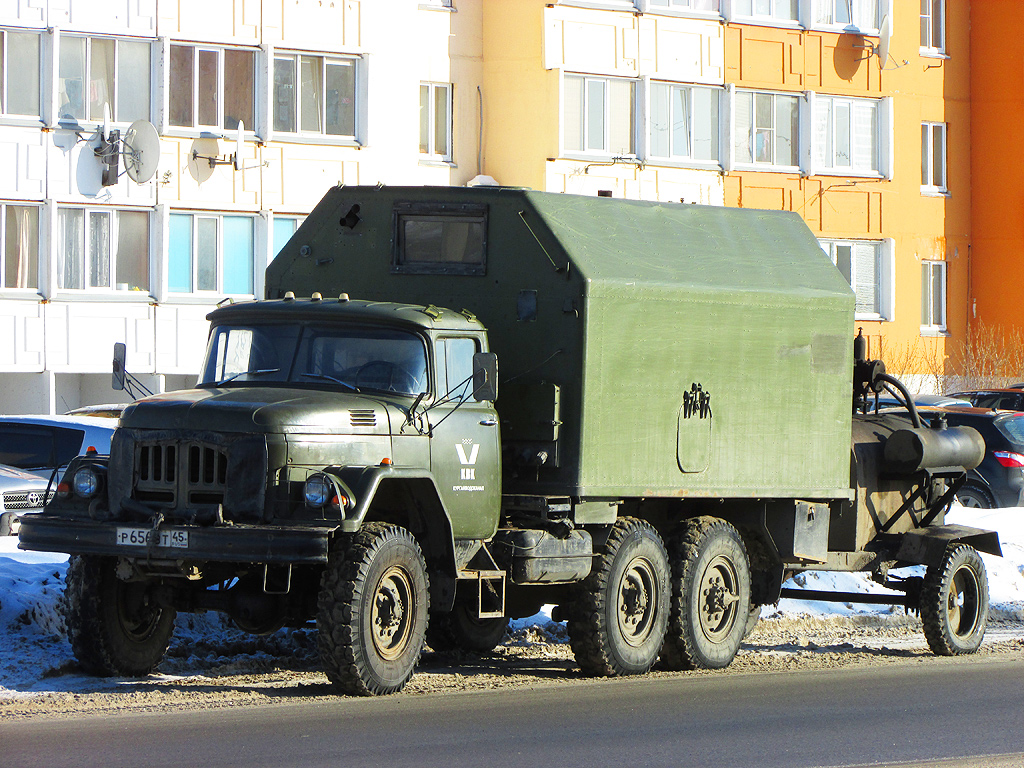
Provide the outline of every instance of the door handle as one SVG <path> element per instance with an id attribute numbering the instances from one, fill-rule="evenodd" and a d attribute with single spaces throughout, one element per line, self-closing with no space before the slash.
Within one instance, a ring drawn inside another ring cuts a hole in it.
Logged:
<path id="1" fill-rule="evenodd" d="M 498 423 L 496 419 L 492 418 L 484 418 L 479 423 L 484 426 L 496 426 Z"/>

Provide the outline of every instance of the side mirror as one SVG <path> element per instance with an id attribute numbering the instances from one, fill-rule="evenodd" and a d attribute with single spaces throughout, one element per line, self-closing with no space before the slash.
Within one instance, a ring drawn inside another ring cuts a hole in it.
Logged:
<path id="1" fill-rule="evenodd" d="M 112 388 L 115 390 L 125 390 L 125 378 L 126 344 L 118 342 L 114 344 L 113 360 L 112 367 Z"/>
<path id="2" fill-rule="evenodd" d="M 497 399 L 498 382 L 497 377 L 497 356 L 493 353 L 475 353 L 473 357 L 473 398 L 477 401 L 493 401 Z"/>

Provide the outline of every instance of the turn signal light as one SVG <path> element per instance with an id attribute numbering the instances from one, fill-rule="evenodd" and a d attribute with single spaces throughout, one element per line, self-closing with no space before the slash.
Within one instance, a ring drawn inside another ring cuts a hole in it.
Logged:
<path id="1" fill-rule="evenodd" d="M 1015 467 L 1019 468 L 1024 467 L 1024 455 L 1015 452 L 996 451 L 992 453 L 1001 466 L 1010 468 Z"/>
<path id="2" fill-rule="evenodd" d="M 393 463 L 391 459 L 386 457 L 381 460 L 380 465 L 383 466 L 391 466 Z"/>

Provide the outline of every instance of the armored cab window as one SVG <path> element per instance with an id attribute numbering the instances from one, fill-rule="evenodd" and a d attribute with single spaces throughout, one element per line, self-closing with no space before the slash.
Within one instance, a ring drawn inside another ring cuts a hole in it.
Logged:
<path id="1" fill-rule="evenodd" d="M 477 205 L 398 203 L 395 208 L 394 253 L 392 271 L 397 273 L 483 275 L 486 271 L 487 206 Z"/>

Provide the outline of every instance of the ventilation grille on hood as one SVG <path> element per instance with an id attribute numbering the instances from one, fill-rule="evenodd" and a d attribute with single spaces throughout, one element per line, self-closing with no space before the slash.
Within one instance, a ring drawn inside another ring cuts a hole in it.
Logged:
<path id="1" fill-rule="evenodd" d="M 376 414 L 374 410 L 370 409 L 360 410 L 350 410 L 350 422 L 353 427 L 376 427 Z"/>

